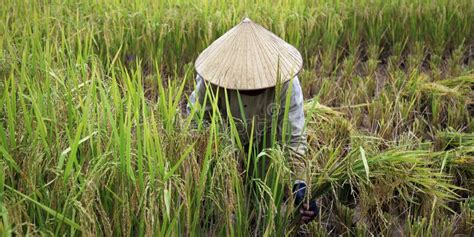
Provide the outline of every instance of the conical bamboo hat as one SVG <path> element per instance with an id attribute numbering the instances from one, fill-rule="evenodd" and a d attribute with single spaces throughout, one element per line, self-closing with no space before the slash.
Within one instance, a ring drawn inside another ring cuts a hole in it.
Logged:
<path id="1" fill-rule="evenodd" d="M 287 81 L 294 77 L 301 70 L 303 62 L 301 55 L 297 49 L 263 27 L 253 22 L 246 17 L 243 21 L 231 29 L 215 41 L 199 55 L 195 63 L 197 73 L 205 80 L 220 87 L 231 89 L 248 90 L 253 90 L 272 87 L 276 85 L 278 80 Z"/>

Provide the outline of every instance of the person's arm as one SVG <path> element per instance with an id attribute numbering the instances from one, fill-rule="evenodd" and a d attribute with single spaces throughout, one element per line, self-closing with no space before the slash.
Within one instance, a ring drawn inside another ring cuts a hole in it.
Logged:
<path id="1" fill-rule="evenodd" d="M 212 107 L 210 103 L 210 99 L 209 98 L 205 99 L 206 93 L 206 85 L 203 79 L 198 75 L 196 77 L 196 85 L 194 90 L 191 94 L 188 102 L 186 108 L 187 115 L 189 115 L 196 104 L 196 103 L 200 105 L 200 106 L 204 106 L 205 114 L 203 115 L 208 116 L 209 111 L 211 111 Z"/>
<path id="2" fill-rule="evenodd" d="M 290 96 L 288 116 L 287 124 L 288 140 L 287 144 L 289 155 L 288 161 L 293 173 L 293 178 L 296 182 L 305 180 L 304 174 L 306 165 L 305 157 L 307 152 L 307 135 L 304 127 L 305 125 L 305 119 L 303 107 L 303 93 L 298 78 L 296 77 L 284 84 L 282 88 L 281 104 L 282 108 L 280 112 L 280 116 L 283 117 L 285 113 L 286 100 L 287 96 Z"/>
<path id="3" fill-rule="evenodd" d="M 304 201 L 307 196 L 307 188 L 305 171 L 306 173 L 306 165 L 307 141 L 307 135 L 305 129 L 305 121 L 303 105 L 304 101 L 301 87 L 298 78 L 296 77 L 288 83 L 284 84 L 282 90 L 283 94 L 281 101 L 282 105 L 282 110 L 280 113 L 284 118 L 285 112 L 286 100 L 287 96 L 291 96 L 289 102 L 288 121 L 289 137 L 288 146 L 289 156 L 288 161 L 292 171 L 293 187 L 292 191 L 295 199 L 295 206 L 297 206 L 301 215 L 301 220 L 303 223 L 307 223 L 315 219 L 319 212 L 319 208 L 315 199 L 310 200 L 307 202 Z"/>

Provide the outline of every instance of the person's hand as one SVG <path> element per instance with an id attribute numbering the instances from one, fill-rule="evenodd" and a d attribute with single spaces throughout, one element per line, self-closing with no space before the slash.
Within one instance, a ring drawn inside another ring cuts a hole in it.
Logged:
<path id="1" fill-rule="evenodd" d="M 301 221 L 306 224 L 314 220 L 317 216 L 319 211 L 317 205 L 316 200 L 312 200 L 308 203 L 303 203 L 303 204 L 299 209 L 301 216 Z"/>
<path id="2" fill-rule="evenodd" d="M 316 200 L 312 200 L 308 202 L 307 202 L 303 199 L 305 199 L 307 187 L 305 182 L 303 181 L 296 181 L 293 187 L 293 192 L 295 199 L 295 206 L 298 207 L 299 211 L 301 215 L 301 221 L 304 223 L 308 223 L 313 220 L 314 220 L 317 215 L 318 215 L 318 210 L 319 212 L 317 205 Z"/>

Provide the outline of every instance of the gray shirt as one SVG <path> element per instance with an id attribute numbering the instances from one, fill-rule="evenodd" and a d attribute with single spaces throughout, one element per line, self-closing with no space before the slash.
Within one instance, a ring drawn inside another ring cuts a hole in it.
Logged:
<path id="1" fill-rule="evenodd" d="M 307 151 L 307 137 L 304 126 L 303 95 L 299 81 L 296 76 L 292 80 L 282 83 L 279 96 L 275 96 L 276 89 L 275 87 L 264 89 L 259 94 L 246 93 L 245 91 L 231 90 L 223 90 L 219 91 L 218 100 L 218 106 L 221 113 L 226 117 L 230 113 L 236 124 L 240 139 L 243 145 L 248 145 L 252 127 L 254 128 L 253 133 L 255 144 L 261 147 L 268 147 L 271 139 L 272 123 L 278 126 L 272 130 L 277 132 L 277 139 L 288 149 L 290 156 L 288 160 L 296 176 L 302 175 L 305 164 L 304 157 Z M 197 102 L 209 113 L 212 109 L 209 98 L 207 103 L 203 105 L 206 90 L 211 89 L 214 93 L 220 88 L 205 81 L 198 75 L 196 79 L 196 88 L 191 95 L 187 107 L 188 114 L 194 104 Z M 285 114 L 286 104 L 289 108 Z M 262 139 L 268 141 L 263 145 Z M 287 96 L 290 96 L 288 103 Z"/>

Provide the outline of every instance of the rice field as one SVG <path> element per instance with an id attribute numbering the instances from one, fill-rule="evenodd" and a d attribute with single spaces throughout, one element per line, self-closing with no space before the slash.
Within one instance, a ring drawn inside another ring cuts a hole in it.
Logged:
<path id="1" fill-rule="evenodd" d="M 0 9 L 0 231 L 3 236 L 282 236 L 473 236 L 474 225 L 474 2 L 469 0 L 345 0 L 288 1 L 134 0 L 130 1 L 112 0 L 3 0 Z M 206 123 L 199 107 L 186 116 L 185 107 L 195 82 L 194 62 L 201 51 L 245 16 L 267 28 L 299 49 L 303 56 L 304 66 L 299 76 L 304 93 L 309 149 L 307 170 L 312 196 L 318 199 L 321 210 L 316 220 L 306 225 L 299 225 L 297 213 L 284 193 L 291 186 L 290 172 L 282 146 L 278 144 L 257 154 L 249 154 L 236 144 L 235 128 L 215 112 Z M 257 169 L 262 162 L 270 162 L 268 170 Z"/>

